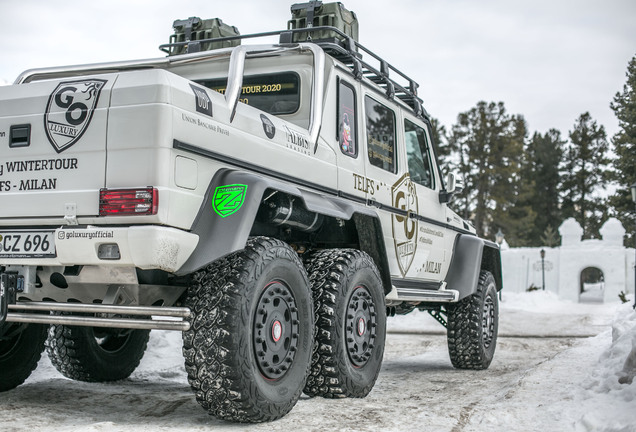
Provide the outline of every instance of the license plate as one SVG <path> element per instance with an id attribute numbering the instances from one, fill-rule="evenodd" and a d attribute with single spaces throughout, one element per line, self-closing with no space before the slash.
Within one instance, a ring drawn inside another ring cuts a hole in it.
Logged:
<path id="1" fill-rule="evenodd" d="M 47 258 L 56 256 L 55 250 L 54 231 L 24 231 L 4 232 L 0 231 L 0 257 L 5 258 Z"/>

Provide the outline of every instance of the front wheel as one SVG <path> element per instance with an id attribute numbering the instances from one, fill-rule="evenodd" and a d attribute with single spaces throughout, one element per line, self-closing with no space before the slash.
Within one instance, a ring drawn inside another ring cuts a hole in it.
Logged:
<path id="1" fill-rule="evenodd" d="M 190 329 L 183 334 L 184 344 L 183 351 L 189 383 L 195 392 L 197 400 L 210 414 L 222 419 L 241 422 L 258 422 L 275 420 L 287 414 L 299 399 L 308 374 L 313 338 L 313 307 L 306 273 L 296 253 L 286 243 L 264 237 L 250 238 L 244 249 L 214 263 L 197 273 L 188 291 L 187 304 L 192 312 Z"/>
<path id="2" fill-rule="evenodd" d="M 365 252 L 349 249 L 333 249 L 316 252 L 306 260 L 315 303 L 317 335 L 314 347 L 311 372 L 304 390 L 309 396 L 320 396 L 328 398 L 353 397 L 365 397 L 374 386 L 382 364 L 386 330 L 386 311 L 381 280 L 377 269 L 371 258 Z"/>
<path id="3" fill-rule="evenodd" d="M 462 369 L 487 369 L 492 361 L 495 352 L 498 329 L 498 304 L 496 283 L 492 274 L 487 271 L 481 271 L 476 292 L 472 295 L 447 308 L 448 315 L 447 332 L 448 346 L 450 358 L 454 367 Z"/>

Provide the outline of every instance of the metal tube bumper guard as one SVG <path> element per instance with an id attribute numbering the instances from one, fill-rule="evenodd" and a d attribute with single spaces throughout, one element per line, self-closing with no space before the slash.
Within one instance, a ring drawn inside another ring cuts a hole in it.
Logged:
<path id="1" fill-rule="evenodd" d="M 45 258 L 4 258 L 0 265 L 28 265 L 51 266 L 95 265 L 129 265 L 142 269 L 158 269 L 173 273 L 183 265 L 195 249 L 199 241 L 198 235 L 174 228 L 150 225 L 126 227 L 90 226 L 78 228 L 55 228 L 55 257 Z"/>
<path id="2" fill-rule="evenodd" d="M 190 329 L 190 323 L 186 320 L 191 314 L 190 308 L 184 307 L 138 306 L 125 306 L 94 304 L 96 305 L 43 302 L 19 302 L 8 305 L 4 304 L 4 309 L 12 312 L 6 313 L 0 321 L 0 327 L 4 322 L 66 325 L 113 328 L 186 331 Z M 53 312 L 62 312 L 78 314 L 95 314 L 95 316 L 52 315 Z"/>

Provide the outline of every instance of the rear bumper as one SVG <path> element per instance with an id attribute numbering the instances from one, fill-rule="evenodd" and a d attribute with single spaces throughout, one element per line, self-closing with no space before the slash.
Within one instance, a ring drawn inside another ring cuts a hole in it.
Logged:
<path id="1" fill-rule="evenodd" d="M 183 265 L 193 252 L 199 240 L 199 236 L 182 230 L 166 227 L 149 225 L 145 226 L 122 227 L 94 226 L 67 228 L 67 227 L 55 229 L 55 242 L 56 258 L 0 258 L 0 265 L 53 266 L 100 265 L 132 266 L 143 269 L 158 269 L 170 272 L 176 272 Z M 99 247 L 104 244 L 116 244 L 119 250 L 119 259 L 105 259 L 98 256 Z"/>

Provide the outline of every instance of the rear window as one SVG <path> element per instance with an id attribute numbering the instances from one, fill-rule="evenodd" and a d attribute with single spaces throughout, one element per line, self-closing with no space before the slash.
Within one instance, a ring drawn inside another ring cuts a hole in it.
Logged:
<path id="1" fill-rule="evenodd" d="M 281 73 L 251 76 L 245 76 L 242 85 L 242 90 L 239 101 L 274 115 L 292 114 L 299 110 L 300 102 L 300 94 L 299 90 L 300 79 L 297 73 L 289 72 L 285 73 Z M 195 81 L 201 85 L 224 94 L 227 86 L 227 78 L 219 78 L 221 79 L 199 80 Z"/>

